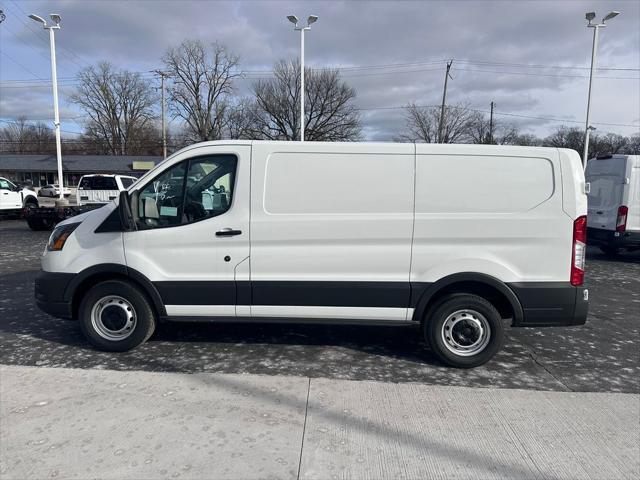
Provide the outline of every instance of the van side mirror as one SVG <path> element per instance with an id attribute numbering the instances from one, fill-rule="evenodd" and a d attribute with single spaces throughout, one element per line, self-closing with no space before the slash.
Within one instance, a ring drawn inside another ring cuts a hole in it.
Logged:
<path id="1" fill-rule="evenodd" d="M 137 230 L 134 218 L 132 213 L 129 195 L 127 191 L 121 191 L 119 195 L 118 211 L 119 213 L 120 222 L 124 231 L 133 231 Z"/>

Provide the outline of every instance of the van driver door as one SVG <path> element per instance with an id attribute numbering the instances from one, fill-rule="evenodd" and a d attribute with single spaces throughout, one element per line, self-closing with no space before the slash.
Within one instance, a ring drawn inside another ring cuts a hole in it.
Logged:
<path id="1" fill-rule="evenodd" d="M 149 279 L 159 292 L 169 317 L 191 318 L 202 317 L 235 317 L 238 291 L 237 284 L 248 285 L 249 275 L 249 206 L 250 146 L 234 145 L 197 146 L 172 159 L 167 166 L 131 193 L 132 209 L 139 230 L 124 233 L 124 244 L 127 267 L 135 270 Z M 249 301 L 240 299 L 240 303 L 249 309 Z"/>

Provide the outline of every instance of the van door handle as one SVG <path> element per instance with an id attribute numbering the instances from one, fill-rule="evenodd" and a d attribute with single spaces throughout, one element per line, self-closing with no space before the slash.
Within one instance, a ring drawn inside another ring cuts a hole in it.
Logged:
<path id="1" fill-rule="evenodd" d="M 242 234 L 242 231 L 229 228 L 225 228 L 216 232 L 216 236 L 220 236 L 225 237 L 230 236 L 234 236 Z"/>
<path id="2" fill-rule="evenodd" d="M 601 215 L 603 214 L 603 211 L 596 211 L 596 214 Z"/>

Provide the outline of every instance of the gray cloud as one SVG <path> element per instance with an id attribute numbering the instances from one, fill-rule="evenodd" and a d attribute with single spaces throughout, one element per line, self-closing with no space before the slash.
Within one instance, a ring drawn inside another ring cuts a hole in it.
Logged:
<path id="1" fill-rule="evenodd" d="M 58 36 L 61 78 L 73 77 L 82 65 L 105 59 L 121 67 L 144 72 L 158 67 L 164 50 L 186 38 L 199 38 L 208 42 L 219 41 L 241 56 L 244 70 L 268 70 L 276 59 L 298 55 L 299 39 L 284 17 L 291 12 L 303 18 L 312 13 L 321 17 L 307 36 L 306 59 L 314 67 L 371 65 L 442 61 L 434 66 L 343 71 L 343 77 L 358 90 L 357 104 L 363 108 L 400 106 L 412 102 L 420 104 L 440 104 L 445 59 L 455 58 L 448 103 L 466 102 L 479 109 L 488 109 L 489 102 L 496 101 L 497 111 L 581 121 L 584 117 L 588 70 L 471 64 L 463 61 L 572 66 L 587 66 L 590 58 L 591 30 L 585 29 L 584 12 L 593 9 L 601 15 L 614 8 L 624 12 L 602 31 L 599 55 L 599 65 L 640 68 L 640 2 L 611 1 L 585 2 L 503 1 L 363 2 L 331 1 L 323 2 L 91 1 L 68 1 L 55 3 L 37 1 L 20 3 L 22 9 L 45 15 L 53 7 L 63 16 L 63 27 Z M 0 28 L 0 48 L 41 78 L 49 78 L 47 44 L 25 25 L 24 15 L 13 2 L 4 2 L 7 19 Z M 640 118 L 640 81 L 598 78 L 594 87 L 593 122 L 634 123 Z M 50 110 L 50 93 L 40 88 L 37 94 L 13 89 L 0 89 L 0 118 L 33 117 L 44 118 Z M 389 139 L 403 128 L 402 110 L 363 110 L 364 132 L 369 139 Z M 0 59 L 0 80 L 34 77 L 2 55 Z M 541 136 L 558 122 L 503 117 Z M 639 77 L 640 72 L 600 71 L 600 77 Z M 599 130 L 631 134 L 639 128 L 603 126 Z M 239 94 L 248 92 L 250 79 L 238 83 Z M 65 115 L 78 116 L 72 107 L 65 105 Z"/>

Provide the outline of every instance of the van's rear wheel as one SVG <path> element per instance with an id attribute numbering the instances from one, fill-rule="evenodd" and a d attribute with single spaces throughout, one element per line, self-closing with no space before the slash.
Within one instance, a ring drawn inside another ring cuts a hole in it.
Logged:
<path id="1" fill-rule="evenodd" d="M 156 321 L 154 312 L 145 295 L 137 288 L 125 281 L 117 280 L 111 280 L 97 284 L 86 293 L 80 304 L 79 311 L 79 317 L 81 329 L 91 344 L 102 350 L 111 351 L 125 351 L 130 350 L 145 342 L 153 333 Z"/>
<path id="2" fill-rule="evenodd" d="M 435 355 L 443 362 L 450 366 L 462 368 L 469 368 L 481 365 L 490 360 L 500 348 L 503 342 L 504 332 L 501 316 L 495 307 L 487 300 L 476 295 L 468 294 L 454 294 L 443 298 L 430 309 L 423 325 L 423 331 L 425 338 Z"/>

